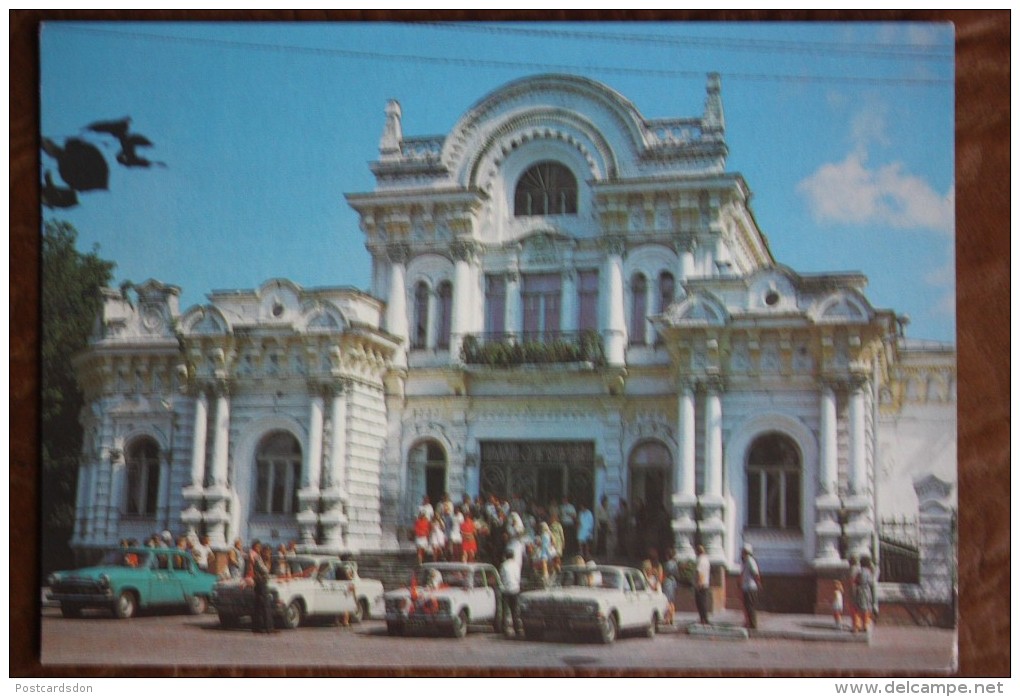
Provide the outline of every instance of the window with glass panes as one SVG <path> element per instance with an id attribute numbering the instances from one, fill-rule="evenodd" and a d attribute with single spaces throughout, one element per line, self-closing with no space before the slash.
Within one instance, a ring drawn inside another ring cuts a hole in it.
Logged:
<path id="1" fill-rule="evenodd" d="M 159 479 L 159 461 L 160 453 L 158 444 L 152 438 L 140 438 L 131 443 L 126 452 L 127 491 L 126 514 L 132 516 L 148 516 L 155 515 L 158 501 Z"/>
<path id="2" fill-rule="evenodd" d="M 514 204 L 514 217 L 548 215 L 564 215 L 577 213 L 578 186 L 576 178 L 568 168 L 556 162 L 544 161 L 534 165 L 525 172 L 518 181 L 515 191 Z"/>
<path id="3" fill-rule="evenodd" d="M 495 339 L 501 338 L 505 332 L 506 294 L 506 277 L 501 274 L 488 274 L 485 278 L 485 331 L 488 337 Z"/>
<path id="4" fill-rule="evenodd" d="M 256 455 L 256 489 L 255 512 L 263 514 L 289 514 L 298 511 L 297 495 L 300 484 L 301 462 L 301 448 L 297 440 L 292 434 L 285 432 L 275 432 L 265 437 L 259 445 Z"/>
<path id="5" fill-rule="evenodd" d="M 528 274 L 523 277 L 522 301 L 524 317 L 523 328 L 525 340 L 554 337 L 560 330 L 561 288 L 562 280 L 560 274 Z"/>
<path id="6" fill-rule="evenodd" d="M 787 436 L 777 433 L 769 433 L 757 437 L 750 447 L 747 464 L 747 525 L 751 528 L 762 528 L 800 530 L 801 525 L 801 456 L 796 444 Z"/>

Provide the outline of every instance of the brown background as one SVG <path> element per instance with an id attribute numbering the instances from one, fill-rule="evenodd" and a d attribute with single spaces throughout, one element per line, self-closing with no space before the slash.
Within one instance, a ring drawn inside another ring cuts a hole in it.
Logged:
<path id="1" fill-rule="evenodd" d="M 563 19 L 666 20 L 949 21 L 955 23 L 957 57 L 956 116 L 957 278 L 960 544 L 959 557 L 960 601 L 959 654 L 961 676 L 1010 676 L 1009 339 L 1010 11 L 863 11 L 797 12 L 787 11 L 665 12 L 659 11 L 474 13 L 470 12 L 292 11 L 155 12 L 10 10 L 10 309 L 11 313 L 10 602 L 10 676 L 18 677 L 190 675 L 194 676 L 343 674 L 307 670 L 243 671 L 239 669 L 123 669 L 47 667 L 39 664 L 38 483 L 38 373 L 40 216 L 39 212 L 38 25 L 43 19 L 248 20 L 552 20 Z M 596 671 L 576 670 L 551 675 L 598 675 Z M 508 673 L 472 671 L 476 675 Z"/>

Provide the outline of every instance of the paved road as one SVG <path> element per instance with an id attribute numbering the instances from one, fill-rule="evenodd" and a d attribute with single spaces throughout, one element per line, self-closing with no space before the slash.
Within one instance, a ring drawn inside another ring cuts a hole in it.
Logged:
<path id="1" fill-rule="evenodd" d="M 681 632 L 664 632 L 653 638 L 624 638 L 611 645 L 553 639 L 541 642 L 507 639 L 485 629 L 460 640 L 441 637 L 387 637 L 383 622 L 372 620 L 348 629 L 317 625 L 270 635 L 255 635 L 243 629 L 227 630 L 220 628 L 215 615 L 193 616 L 167 615 L 143 616 L 122 622 L 97 615 L 80 619 L 63 619 L 56 609 L 45 608 L 41 624 L 41 661 L 43 665 L 168 666 L 248 668 L 286 666 L 326 675 L 332 670 L 425 669 L 465 669 L 469 672 L 506 669 L 586 674 L 590 671 L 659 671 L 725 674 L 808 671 L 825 675 L 871 674 L 888 675 L 940 674 L 952 669 L 955 652 L 955 634 L 948 630 L 880 626 L 869 643 L 761 638 L 730 640 L 697 638 Z"/>

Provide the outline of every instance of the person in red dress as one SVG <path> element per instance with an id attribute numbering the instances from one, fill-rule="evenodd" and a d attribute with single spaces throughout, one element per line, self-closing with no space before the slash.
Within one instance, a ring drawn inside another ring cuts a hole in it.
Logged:
<path id="1" fill-rule="evenodd" d="M 462 562 L 470 562 L 474 561 L 478 548 L 477 544 L 476 531 L 475 525 L 470 510 L 465 510 L 463 514 L 464 518 L 460 525 L 461 536 L 462 540 Z"/>

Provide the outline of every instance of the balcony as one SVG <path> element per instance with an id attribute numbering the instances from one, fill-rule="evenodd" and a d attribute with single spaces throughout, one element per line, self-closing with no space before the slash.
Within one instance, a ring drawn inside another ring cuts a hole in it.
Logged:
<path id="1" fill-rule="evenodd" d="M 510 334 L 506 333 L 469 335 L 463 336 L 461 357 L 465 364 L 487 366 L 497 368 L 512 368 L 517 366 L 549 364 L 587 364 L 594 368 L 606 365 L 601 335 L 593 330 L 579 332 L 557 332 Z"/>

